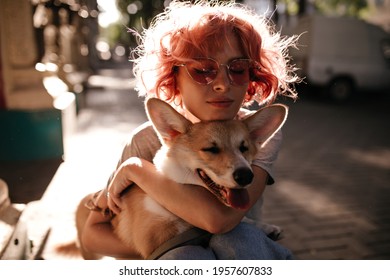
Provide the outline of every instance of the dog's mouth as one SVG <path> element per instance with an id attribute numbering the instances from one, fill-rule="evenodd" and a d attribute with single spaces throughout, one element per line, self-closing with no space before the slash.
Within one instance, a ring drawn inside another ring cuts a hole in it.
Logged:
<path id="1" fill-rule="evenodd" d="M 247 189 L 234 189 L 223 186 L 216 183 L 201 169 L 197 169 L 197 172 L 202 181 L 204 182 L 208 190 L 216 196 L 221 202 L 230 207 L 238 209 L 245 210 L 249 208 L 249 195 Z"/>

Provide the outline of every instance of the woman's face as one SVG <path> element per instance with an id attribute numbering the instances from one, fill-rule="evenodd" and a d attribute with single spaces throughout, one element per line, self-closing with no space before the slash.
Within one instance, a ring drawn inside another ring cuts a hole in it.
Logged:
<path id="1" fill-rule="evenodd" d="M 226 120 L 234 118 L 242 105 L 248 87 L 248 83 L 237 85 L 231 84 L 228 75 L 226 66 L 220 66 L 218 73 L 214 81 L 207 85 L 199 84 L 193 80 L 184 67 L 179 67 L 177 74 L 177 88 L 180 94 L 185 112 L 185 116 L 193 122 L 215 120 Z M 244 54 L 240 50 L 236 37 L 231 34 L 228 37 L 228 42 L 224 43 L 224 48 L 212 53 L 211 58 L 215 60 L 220 64 L 227 64 L 234 59 L 239 58 L 243 58 Z"/>

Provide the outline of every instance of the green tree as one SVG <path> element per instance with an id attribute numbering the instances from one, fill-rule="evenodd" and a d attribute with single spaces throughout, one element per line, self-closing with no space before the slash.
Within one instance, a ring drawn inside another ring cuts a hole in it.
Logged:
<path id="1" fill-rule="evenodd" d="M 329 0 L 325 1 L 321 0 L 274 0 L 274 5 L 281 3 L 286 6 L 286 12 L 290 15 L 304 15 L 307 11 L 308 4 L 310 4 L 320 13 L 330 15 L 347 16 L 360 17 L 362 13 L 367 9 L 367 0 Z"/>
<path id="2" fill-rule="evenodd" d="M 140 32 L 143 30 L 141 29 L 148 27 L 153 17 L 157 14 L 163 11 L 164 7 L 164 0 L 116 0 L 117 6 L 122 16 L 122 27 L 126 27 L 133 30 Z M 136 44 L 136 38 L 130 34 L 126 32 L 121 32 L 119 40 L 123 44 L 132 46 Z"/>
<path id="3" fill-rule="evenodd" d="M 118 8 L 123 17 L 123 24 L 129 28 L 140 32 L 143 28 L 147 28 L 150 24 L 151 20 L 158 14 L 162 12 L 165 8 L 171 1 L 169 0 L 116 0 Z M 132 45 L 136 44 L 136 38 L 128 34 L 123 34 L 120 40 L 124 43 L 127 42 L 127 44 Z M 195 3 L 195 0 L 191 1 Z M 243 2 L 241 1 L 235 1 L 238 2 Z"/>
<path id="4" fill-rule="evenodd" d="M 344 16 L 360 17 L 362 12 L 367 9 L 367 4 L 366 0 L 329 0 L 327 1 L 315 0 L 315 4 L 317 9 L 323 13 L 326 14 Z"/>

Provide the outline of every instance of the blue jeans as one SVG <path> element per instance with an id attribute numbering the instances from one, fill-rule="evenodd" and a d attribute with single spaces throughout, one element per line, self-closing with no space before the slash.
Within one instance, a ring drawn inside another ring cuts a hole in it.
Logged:
<path id="1" fill-rule="evenodd" d="M 209 243 L 209 247 L 195 246 L 184 246 L 176 248 L 166 253 L 160 257 L 160 260 L 267 260 L 294 259 L 290 251 L 266 236 L 266 235 L 262 230 L 251 224 L 242 222 L 231 231 L 224 234 L 213 235 Z"/>

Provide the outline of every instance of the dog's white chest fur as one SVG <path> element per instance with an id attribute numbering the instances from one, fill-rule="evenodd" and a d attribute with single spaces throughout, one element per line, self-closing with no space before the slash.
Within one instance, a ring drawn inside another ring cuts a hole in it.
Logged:
<path id="1" fill-rule="evenodd" d="M 186 184 L 201 184 L 201 182 L 193 173 L 190 169 L 186 168 L 175 159 L 167 155 L 168 149 L 166 146 L 162 146 L 160 150 L 156 154 L 153 161 L 158 171 L 164 174 L 173 180 L 179 183 Z M 146 210 L 154 214 L 159 216 L 164 219 L 171 221 L 178 220 L 179 218 L 163 207 L 153 199 L 146 195 L 143 202 Z M 180 223 L 177 223 L 178 229 L 180 232 Z"/>
<path id="2" fill-rule="evenodd" d="M 194 172 L 196 171 L 190 169 L 191 163 L 190 163 L 193 159 L 189 158 L 185 158 L 181 161 L 174 157 L 169 155 L 169 148 L 163 145 L 159 151 L 156 154 L 153 161 L 158 171 L 167 176 L 174 181 L 183 184 L 189 184 L 200 185 L 204 184 Z M 187 162 L 184 165 L 183 160 Z"/>
<path id="3" fill-rule="evenodd" d="M 144 201 L 144 206 L 146 210 L 156 215 L 160 216 L 165 219 L 169 220 L 173 220 L 176 219 L 176 216 L 175 216 L 170 212 L 163 207 L 155 201 L 155 200 L 148 196 L 145 196 Z"/>

